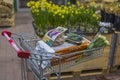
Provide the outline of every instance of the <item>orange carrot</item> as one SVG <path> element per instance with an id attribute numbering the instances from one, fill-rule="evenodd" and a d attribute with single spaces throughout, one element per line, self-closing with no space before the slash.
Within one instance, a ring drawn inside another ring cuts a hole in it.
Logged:
<path id="1" fill-rule="evenodd" d="M 56 51 L 56 54 L 61 54 L 62 55 L 67 54 L 73 52 L 81 51 L 87 48 L 87 47 L 89 43 L 90 42 L 85 42 L 79 45 L 72 46 L 59 50 Z M 76 59 L 79 58 L 80 55 L 83 55 L 81 54 L 75 54 L 77 55 L 72 55 L 67 57 L 63 57 L 61 60 L 61 63 L 58 62 L 58 59 L 54 59 L 51 61 L 51 65 L 54 66 L 62 63 L 63 65 L 63 63 L 71 61 Z"/>
<path id="2" fill-rule="evenodd" d="M 59 50 L 56 51 L 57 54 L 61 54 L 62 55 L 73 52 L 80 51 L 86 49 L 89 43 L 90 42 L 85 42 L 79 45 L 72 46 Z"/>

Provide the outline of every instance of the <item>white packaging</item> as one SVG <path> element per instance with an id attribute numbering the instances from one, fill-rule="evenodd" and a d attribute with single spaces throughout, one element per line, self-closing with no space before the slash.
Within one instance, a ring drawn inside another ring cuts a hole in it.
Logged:
<path id="1" fill-rule="evenodd" d="M 56 55 L 54 54 L 56 52 L 49 46 L 44 41 L 41 40 L 41 41 L 38 41 L 35 49 L 37 50 L 38 54 L 43 54 L 43 56 L 41 57 L 42 59 L 49 59 L 49 60 L 44 60 L 44 61 L 43 60 L 41 66 L 43 69 L 46 68 L 48 66 L 48 64 L 50 64 L 50 59 L 52 59 Z M 38 58 L 40 58 L 40 56 L 37 56 Z M 44 56 L 45 55 L 45 56 Z"/>

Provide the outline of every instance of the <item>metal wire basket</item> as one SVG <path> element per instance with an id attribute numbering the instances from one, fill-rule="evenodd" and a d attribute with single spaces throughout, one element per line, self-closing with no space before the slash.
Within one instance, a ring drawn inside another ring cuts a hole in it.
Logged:
<path id="1" fill-rule="evenodd" d="M 8 39 L 9 43 L 14 47 L 18 54 L 18 57 L 22 58 L 21 59 L 22 68 L 21 66 L 22 74 L 22 80 L 29 80 L 28 76 L 28 72 L 27 68 L 28 69 L 33 72 L 33 73 L 37 80 L 47 80 L 47 77 L 48 75 L 53 73 L 56 74 L 57 78 L 57 80 L 60 80 L 60 74 L 62 70 L 66 69 L 79 64 L 83 62 L 91 60 L 98 57 L 102 56 L 104 52 L 104 47 L 100 47 L 91 49 L 86 49 L 81 51 L 69 53 L 70 54 L 60 55 L 57 54 L 53 55 L 49 55 L 54 53 L 48 53 L 43 50 L 38 51 L 35 49 L 37 41 L 41 40 L 37 37 L 33 35 L 29 34 L 22 33 L 20 34 L 15 34 L 7 31 L 3 31 L 2 34 L 4 36 Z M 45 68 L 42 67 L 43 61 L 50 61 Z M 67 57 L 73 56 L 75 55 L 79 55 L 76 58 L 68 60 L 70 59 Z M 89 55 L 84 55 L 84 53 L 89 53 Z M 55 64 L 53 66 L 52 62 L 53 60 Z"/>

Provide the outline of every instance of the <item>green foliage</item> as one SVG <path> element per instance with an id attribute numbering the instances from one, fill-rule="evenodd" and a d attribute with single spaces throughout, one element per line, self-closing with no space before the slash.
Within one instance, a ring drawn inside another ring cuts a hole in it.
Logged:
<path id="1" fill-rule="evenodd" d="M 87 6 L 83 4 L 81 4 L 77 2 L 77 5 L 70 4 L 69 1 L 67 6 L 63 5 L 59 6 L 52 3 L 53 2 L 48 2 L 45 0 L 41 0 L 43 1 L 29 1 L 27 4 L 28 7 L 30 7 L 33 18 L 36 25 L 37 26 L 41 28 L 45 27 L 46 26 L 50 26 L 54 27 L 61 26 L 66 27 L 66 25 L 68 25 L 73 28 L 77 25 L 76 24 L 80 23 L 82 24 L 86 24 L 91 26 L 96 27 L 98 26 L 98 22 L 100 18 L 100 16 L 98 16 L 95 14 L 95 10 L 96 11 L 94 6 L 89 5 L 90 6 Z M 93 5 L 93 1 L 92 4 Z"/>

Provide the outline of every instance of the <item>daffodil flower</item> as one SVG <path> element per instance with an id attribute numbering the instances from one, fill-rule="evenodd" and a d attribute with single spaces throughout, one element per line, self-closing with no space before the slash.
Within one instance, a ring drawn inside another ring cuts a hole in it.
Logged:
<path id="1" fill-rule="evenodd" d="M 59 6 L 57 5 L 52 3 L 52 1 L 48 2 L 46 1 L 48 0 L 41 0 L 39 1 L 29 1 L 27 4 L 28 7 L 30 7 L 32 15 L 36 25 L 40 27 L 41 28 L 46 27 L 44 26 L 48 25 L 56 27 L 59 25 L 66 26 L 66 24 L 69 25 L 73 26 L 72 27 L 76 25 L 76 23 L 81 23 L 81 24 L 85 23 L 91 25 L 96 26 L 97 23 L 100 18 L 99 16 L 95 14 L 94 7 L 93 5 L 92 7 L 88 5 L 87 6 L 83 4 L 80 4 L 77 0 L 77 5 L 73 5 L 69 3 L 71 2 L 66 3 L 68 4 L 68 6 L 62 5 L 63 6 Z M 94 5 L 96 3 L 92 2 L 90 4 Z"/>

